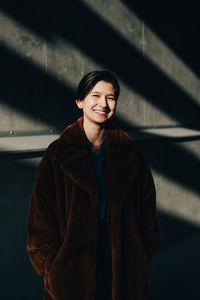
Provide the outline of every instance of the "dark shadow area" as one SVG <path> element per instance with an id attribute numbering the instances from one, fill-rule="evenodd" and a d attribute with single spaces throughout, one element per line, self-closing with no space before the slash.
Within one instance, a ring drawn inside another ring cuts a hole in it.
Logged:
<path id="1" fill-rule="evenodd" d="M 196 225 L 190 221 L 184 220 L 178 216 L 173 216 L 164 212 L 160 210 L 158 210 L 158 220 L 159 228 L 161 232 L 161 235 L 159 243 L 159 251 L 163 251 L 168 247 L 175 244 L 178 240 L 183 240 L 191 237 L 196 234 L 199 234 L 199 231 L 200 225 Z"/>
<path id="2" fill-rule="evenodd" d="M 146 141 L 138 141 L 137 143 L 142 147 L 149 162 L 155 170 L 171 179 L 179 184 L 186 187 L 190 190 L 195 192 L 200 193 L 199 175 L 200 163 L 200 158 L 197 158 L 197 156 L 183 147 L 183 143 L 178 144 L 155 140 L 150 142 Z M 200 141 L 192 142 L 190 143 L 195 143 L 196 149 L 199 149 Z M 185 145 L 189 143 L 188 141 Z"/>
<path id="3" fill-rule="evenodd" d="M 200 240 L 199 227 L 192 224 L 177 217 L 172 216 L 159 211 L 158 216 L 159 225 L 161 233 L 161 239 L 159 248 L 154 259 L 151 264 L 149 278 L 149 295 L 148 300 L 170 300 L 168 299 L 177 300 L 183 300 L 198 299 L 199 295 L 198 284 L 199 276 L 198 278 L 200 259 Z"/>
<path id="4" fill-rule="evenodd" d="M 144 96 L 161 110 L 177 120 L 177 123 L 185 124 L 191 121 L 191 127 L 193 127 L 193 122 L 199 122 L 199 105 L 170 80 L 166 75 L 162 73 L 131 45 L 123 39 L 119 33 L 113 29 L 81 2 L 77 2 L 68 4 L 51 2 L 47 6 L 41 4 L 39 9 L 34 2 L 21 2 L 21 6 L 10 1 L 2 1 L 0 5 L 3 10 L 26 26 L 51 42 L 52 42 L 55 35 L 69 41 L 76 47 L 115 73 L 126 82 L 128 86 L 137 91 Z M 99 42 L 98 37 L 103 36 L 103 42 Z M 53 96 L 57 94 L 54 92 L 50 99 L 54 99 Z M 8 60 L 4 60 L 4 64 L 7 64 Z M 181 106 L 181 110 L 176 108 Z"/>
<path id="5" fill-rule="evenodd" d="M 129 123 L 123 120 L 115 119 L 113 123 L 116 125 L 119 121 L 119 127 L 124 129 L 128 131 L 128 132 L 136 142 L 140 146 L 144 152 L 147 159 L 151 165 L 155 170 L 169 178 L 175 182 L 184 186 L 195 192 L 199 193 L 200 191 L 199 179 L 200 159 L 193 153 L 182 147 L 185 141 L 185 146 L 188 143 L 195 143 L 196 149 L 199 149 L 200 142 L 198 138 L 193 139 L 189 138 L 184 141 L 184 139 L 177 140 L 168 138 L 158 137 L 152 134 L 146 134 L 144 140 L 144 135 L 138 136 L 138 134 L 134 127 L 131 127 Z"/>
<path id="6" fill-rule="evenodd" d="M 199 11 L 199 3 L 194 1 L 190 3 L 186 2 L 172 1 L 174 2 L 165 2 L 157 1 L 153 2 L 141 0 L 132 1 L 130 0 L 122 0 L 130 9 L 146 22 L 151 29 L 158 35 L 159 35 L 164 42 L 169 45 L 169 47 L 200 77 L 200 65 L 197 63 L 200 51 L 200 44 L 198 41 L 199 30 L 200 26 Z"/>
<path id="7" fill-rule="evenodd" d="M 0 151 L 0 163 L 1 161 L 2 160 L 9 159 L 13 160 L 26 159 L 36 158 L 40 158 L 43 156 L 44 152 L 43 149 L 42 151 L 28 151 L 24 152 L 20 151 L 11 152 L 5 151 Z"/>
<path id="8" fill-rule="evenodd" d="M 39 277 L 34 270 L 28 258 L 28 255 L 26 249 L 26 220 L 35 173 L 35 169 L 33 166 L 26 164 L 26 160 L 8 160 L 0 160 L 0 167 L 1 171 L 0 176 L 0 218 L 1 238 L 0 242 L 1 250 L 0 260 L 1 270 L 1 299 L 5 299 L 9 300 L 13 299 L 22 300 L 38 300 L 43 299 L 43 286 L 42 277 Z M 29 162 L 34 162 L 30 158 Z"/>
<path id="9" fill-rule="evenodd" d="M 29 116 L 47 123 L 49 126 L 60 127 L 66 127 L 66 120 L 69 122 L 74 120 L 78 116 L 79 112 L 77 107 L 74 102 L 74 91 L 68 86 L 63 84 L 48 74 L 39 69 L 38 67 L 28 63 L 13 53 L 8 49 L 1 46 L 0 49 L 0 98 L 4 100 L 8 105 L 24 113 Z"/>

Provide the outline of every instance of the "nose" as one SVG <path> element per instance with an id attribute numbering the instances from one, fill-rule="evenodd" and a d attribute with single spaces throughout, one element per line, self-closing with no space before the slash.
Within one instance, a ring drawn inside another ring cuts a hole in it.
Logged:
<path id="1" fill-rule="evenodd" d="M 106 97 L 102 95 L 99 99 L 99 103 L 102 107 L 106 107 L 108 105 Z"/>

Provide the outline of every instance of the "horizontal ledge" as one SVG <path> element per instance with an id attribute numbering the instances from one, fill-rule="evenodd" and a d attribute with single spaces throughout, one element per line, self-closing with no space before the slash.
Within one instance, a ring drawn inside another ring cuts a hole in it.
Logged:
<path id="1" fill-rule="evenodd" d="M 175 140 L 191 138 L 196 138 L 200 137 L 200 130 L 187 128 L 181 127 L 178 127 L 174 128 L 153 128 L 141 130 L 139 130 L 135 132 L 130 133 L 135 139 L 136 140 L 141 140 L 158 139 L 165 139 L 170 140 L 175 139 Z"/>
<path id="2" fill-rule="evenodd" d="M 55 140 L 61 135 L 58 134 L 45 134 L 47 135 L 18 136 L 0 137 L 0 155 L 19 153 L 23 153 L 40 152 L 45 151 L 49 144 Z M 135 141 L 140 141 L 145 140 L 143 141 L 154 140 L 167 140 L 171 141 L 172 140 L 177 141 L 181 140 L 200 139 L 200 130 L 196 130 L 185 128 L 152 128 L 148 129 L 139 130 L 135 132 L 133 131 L 129 131 L 129 134 L 133 137 Z"/>
<path id="3" fill-rule="evenodd" d="M 16 136 L 4 137 L 0 137 L 0 153 L 3 152 L 11 152 L 15 153 L 18 152 L 43 151 L 47 148 L 49 144 L 58 138 L 60 136 L 57 134 L 47 134 L 49 135 L 44 135 L 24 136 Z"/>

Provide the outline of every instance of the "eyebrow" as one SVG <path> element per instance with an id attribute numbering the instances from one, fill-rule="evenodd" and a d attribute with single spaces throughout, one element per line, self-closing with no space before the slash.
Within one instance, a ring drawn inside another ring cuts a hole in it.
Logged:
<path id="1" fill-rule="evenodd" d="M 102 93 L 99 91 L 93 91 L 92 94 L 97 93 Z M 113 96 L 114 97 L 116 95 L 112 94 L 109 94 L 105 96 Z"/>

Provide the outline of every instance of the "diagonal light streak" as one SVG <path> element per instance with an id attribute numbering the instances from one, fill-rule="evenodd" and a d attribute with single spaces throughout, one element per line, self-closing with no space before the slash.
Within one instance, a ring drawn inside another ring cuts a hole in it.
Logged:
<path id="1" fill-rule="evenodd" d="M 123 39 L 140 52 L 147 59 L 171 80 L 179 86 L 179 88 L 189 95 L 196 103 L 200 104 L 200 80 L 192 70 L 163 42 L 145 23 L 145 22 L 132 12 L 119 0 L 114 0 L 111 2 L 105 2 L 105 5 L 102 5 L 102 1 L 82 0 L 93 12 L 95 14 L 99 16 L 123 37 Z M 140 37 L 138 40 L 138 27 L 140 31 Z M 123 22 L 119 22 L 122 18 Z"/>
<path id="2" fill-rule="evenodd" d="M 23 26 L 22 24 L 9 17 L 7 14 L 0 11 L 0 44 L 1 44 L 12 50 L 12 52 L 18 55 L 24 59 L 26 63 L 31 64 L 38 68 L 43 72 L 48 72 L 48 74 L 53 76 L 54 78 L 73 89 L 77 86 L 77 82 L 72 75 L 70 77 L 71 64 L 75 65 L 76 63 L 80 70 L 79 76 L 83 76 L 84 74 L 85 61 L 87 60 L 89 66 L 93 69 L 98 68 L 102 68 L 102 66 L 90 58 L 85 54 L 82 53 L 69 42 L 66 42 L 56 36 L 52 36 L 52 43 L 37 35 L 32 31 Z M 56 58 L 58 61 L 54 64 L 48 62 L 48 54 L 52 54 L 50 53 L 54 53 Z M 57 67 L 58 64 L 66 66 L 62 68 L 62 73 Z M 65 54 L 61 57 L 55 55 L 60 51 Z M 73 60 L 74 57 L 81 57 L 78 61 Z M 69 60 L 70 56 L 72 58 L 70 62 Z"/>
<path id="3" fill-rule="evenodd" d="M 196 225 L 200 225 L 199 193 L 192 190 L 180 183 L 168 177 L 156 170 L 155 169 L 153 173 L 156 186 L 158 200 L 157 205 L 158 210 L 162 211 L 176 217 L 181 217 L 182 220 L 188 221 Z M 163 198 L 163 193 L 166 193 L 164 197 Z M 181 194 L 181 199 L 180 197 Z"/>
<path id="4" fill-rule="evenodd" d="M 200 99 L 200 84 L 199 80 L 193 72 L 182 62 L 180 58 L 175 55 L 138 17 L 134 15 L 119 1 L 115 0 L 112 5 L 102 8 L 102 2 L 84 1 L 95 14 L 99 14 L 115 31 L 123 37 L 123 39 L 145 56 L 150 62 L 154 64 L 192 98 L 199 103 Z M 58 37 L 53 35 L 52 43 L 40 37 L 17 22 L 12 19 L 7 15 L 0 12 L 0 43 L 4 45 L 23 58 L 27 63 L 35 66 L 44 72 L 47 72 L 58 80 L 74 89 L 77 83 L 70 74 L 70 66 L 76 62 L 67 60 L 70 57 L 81 57 L 77 63 L 81 71 L 80 78 L 84 74 L 86 69 L 92 69 L 105 67 L 93 60 L 83 52 L 81 53 L 79 49 L 75 48 L 73 44 Z M 180 216 L 195 223 L 200 223 L 199 214 L 191 214 L 191 209 L 195 208 L 198 213 L 198 195 L 196 193 L 173 178 L 173 180 L 168 179 L 169 190 L 172 190 L 172 185 L 175 192 L 180 193 L 179 189 L 185 188 L 185 195 L 182 200 L 181 205 L 168 202 L 162 202 L 162 195 L 159 198 L 158 208 L 176 216 Z M 48 53 L 62 50 L 63 56 L 56 56 L 60 60 L 54 64 L 48 63 Z M 66 60 L 66 69 L 62 68 L 62 72 L 57 68 L 57 64 Z M 127 22 L 120 22 L 120 19 L 126 15 Z M 158 51 L 154 52 L 151 45 L 156 45 Z M 7 149 L 10 144 L 2 145 L 2 149 Z M 34 138 L 31 138 L 30 141 L 26 138 L 26 143 L 28 140 L 29 147 Z M 191 155 L 192 149 L 187 149 L 187 154 Z M 139 27 L 142 33 L 135 34 Z M 196 160 L 199 161 L 199 156 L 196 152 Z M 124 87 L 127 88 L 126 84 L 122 80 Z M 130 119 L 130 125 L 133 125 L 133 121 Z M 115 14 L 115 18 L 109 17 Z M 48 143 L 51 137 L 47 137 Z M 84 65 L 87 60 L 87 67 Z M 116 4 L 119 9 L 116 10 Z M 19 39 L 21 32 L 22 36 Z"/>

